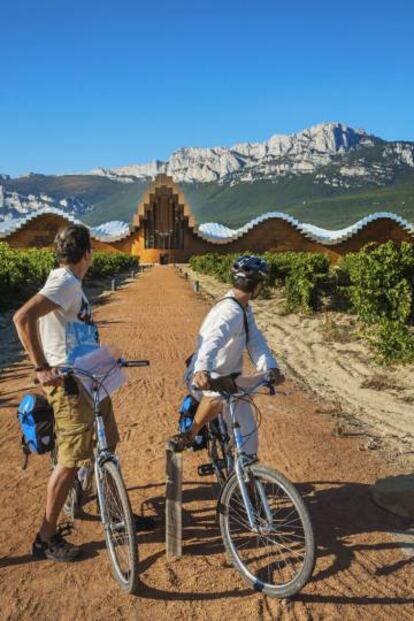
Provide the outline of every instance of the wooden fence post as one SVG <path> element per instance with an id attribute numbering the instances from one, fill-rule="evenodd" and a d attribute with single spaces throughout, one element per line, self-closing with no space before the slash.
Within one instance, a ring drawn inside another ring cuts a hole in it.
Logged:
<path id="1" fill-rule="evenodd" d="M 182 453 L 173 452 L 167 441 L 166 446 L 166 510 L 165 514 L 166 518 L 166 552 L 167 556 L 182 556 Z"/>

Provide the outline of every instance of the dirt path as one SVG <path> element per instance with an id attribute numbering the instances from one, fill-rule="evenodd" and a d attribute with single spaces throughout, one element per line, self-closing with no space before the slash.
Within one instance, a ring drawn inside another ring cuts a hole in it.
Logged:
<path id="1" fill-rule="evenodd" d="M 74 619 L 200 620 L 231 619 L 274 620 L 410 619 L 414 618 L 413 561 L 399 546 L 394 533 L 402 533 L 408 524 L 372 506 L 366 490 L 377 476 L 393 473 L 392 468 L 369 453 L 359 451 L 359 438 L 333 436 L 333 422 L 320 412 L 324 406 L 290 385 L 291 396 L 262 400 L 261 459 L 287 474 L 307 497 L 317 537 L 318 558 L 313 581 L 291 602 L 280 602 L 249 591 L 233 569 L 226 566 L 222 545 L 215 520 L 215 487 L 211 479 L 198 479 L 196 468 L 204 456 L 197 454 L 185 455 L 184 522 L 184 557 L 167 562 L 163 545 L 164 470 L 163 439 L 176 430 L 176 408 L 183 391 L 181 383 L 182 361 L 192 350 L 196 331 L 208 307 L 171 268 L 160 266 L 106 299 L 96 310 L 103 341 L 116 343 L 128 358 L 150 357 L 152 368 L 131 370 L 129 382 L 114 399 L 122 440 L 120 452 L 134 512 L 157 517 L 157 530 L 139 534 L 142 585 L 139 597 L 127 597 L 120 592 L 111 576 L 93 499 L 85 506 L 86 518 L 78 522 L 73 538 L 84 546 L 84 559 L 76 565 L 58 566 L 48 561 L 32 563 L 29 554 L 30 544 L 41 517 L 48 471 L 47 459 L 33 458 L 28 471 L 20 471 L 20 454 L 15 409 L 22 392 L 28 388 L 28 367 L 23 359 L 0 375 L 0 443 L 2 466 L 0 494 L 0 619 Z"/>

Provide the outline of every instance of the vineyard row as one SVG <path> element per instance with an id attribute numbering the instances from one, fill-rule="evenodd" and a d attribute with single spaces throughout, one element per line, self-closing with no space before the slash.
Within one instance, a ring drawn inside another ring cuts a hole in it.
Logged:
<path id="1" fill-rule="evenodd" d="M 14 307 L 25 300 L 44 284 L 50 271 L 57 266 L 54 251 L 45 249 L 13 249 L 6 243 L 0 241 L 0 309 L 5 310 Z M 91 266 L 87 275 L 88 280 L 103 278 L 115 275 L 139 267 L 138 258 L 124 253 L 114 253 L 94 252 Z"/>
<path id="2" fill-rule="evenodd" d="M 364 334 L 375 347 L 378 361 L 386 363 L 414 363 L 414 338 L 412 332 L 414 316 L 414 246 L 407 242 L 397 243 L 390 241 L 383 244 L 370 243 L 359 252 L 346 254 L 338 264 L 332 264 L 328 256 L 321 253 L 288 252 L 284 253 L 267 253 L 263 255 L 269 265 L 269 275 L 261 296 L 269 297 L 275 288 L 281 289 L 286 300 L 286 312 L 316 312 L 326 309 L 358 314 Z M 191 268 L 200 273 L 212 275 L 222 282 L 230 282 L 230 268 L 237 255 L 232 254 L 222 255 L 214 253 L 192 257 L 190 262 Z"/>

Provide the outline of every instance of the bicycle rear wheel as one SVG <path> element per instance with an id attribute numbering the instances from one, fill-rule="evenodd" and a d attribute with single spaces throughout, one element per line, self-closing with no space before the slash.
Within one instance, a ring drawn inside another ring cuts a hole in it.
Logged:
<path id="1" fill-rule="evenodd" d="M 281 474 L 276 471 L 259 464 L 253 464 L 248 469 L 250 479 L 247 488 L 254 515 L 254 528 L 250 527 L 247 513 L 235 473 L 228 479 L 223 489 L 219 507 L 219 518 L 220 528 L 226 550 L 234 566 L 254 590 L 261 591 L 270 596 L 282 598 L 290 597 L 299 592 L 311 576 L 314 567 L 315 553 L 314 537 L 309 515 L 306 507 L 296 488 Z"/>
<path id="2" fill-rule="evenodd" d="M 138 555 L 134 521 L 127 492 L 120 472 L 115 463 L 108 461 L 102 465 L 101 472 L 99 501 L 105 505 L 100 507 L 105 526 L 105 539 L 112 570 L 115 578 L 124 591 L 132 593 L 136 590 L 138 578 Z"/>

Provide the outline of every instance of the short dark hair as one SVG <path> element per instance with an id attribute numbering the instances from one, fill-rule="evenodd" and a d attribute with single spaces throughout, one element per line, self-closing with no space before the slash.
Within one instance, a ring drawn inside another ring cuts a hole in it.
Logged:
<path id="1" fill-rule="evenodd" d="M 246 293 L 252 293 L 260 281 L 253 279 L 242 277 L 234 277 L 233 280 L 234 287 Z"/>
<path id="2" fill-rule="evenodd" d="M 85 226 L 80 224 L 71 224 L 59 230 L 54 241 L 57 258 L 58 262 L 69 263 L 78 263 L 87 251 L 91 251 L 91 241 L 89 229 Z"/>

